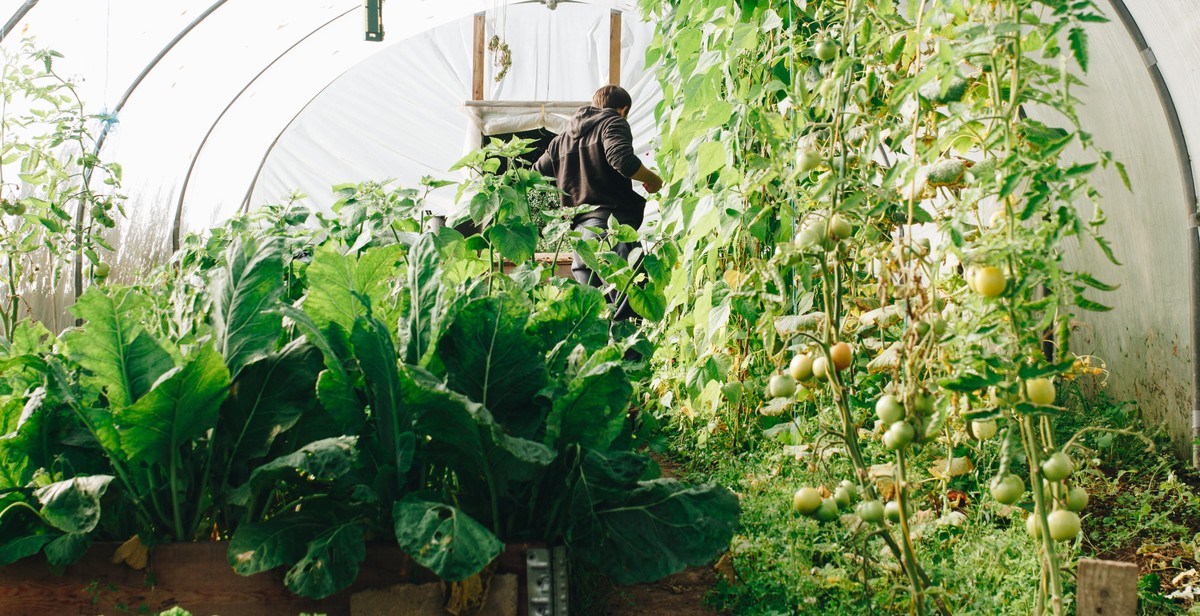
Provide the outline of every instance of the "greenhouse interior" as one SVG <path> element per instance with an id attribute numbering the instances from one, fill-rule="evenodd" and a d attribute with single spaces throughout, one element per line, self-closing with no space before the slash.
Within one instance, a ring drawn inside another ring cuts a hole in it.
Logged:
<path id="1" fill-rule="evenodd" d="M 361 615 L 1200 614 L 1200 219 L 1196 200 L 1200 128 L 1200 3 L 1162 0 L 0 0 L 0 512 L 0 614 Z"/>

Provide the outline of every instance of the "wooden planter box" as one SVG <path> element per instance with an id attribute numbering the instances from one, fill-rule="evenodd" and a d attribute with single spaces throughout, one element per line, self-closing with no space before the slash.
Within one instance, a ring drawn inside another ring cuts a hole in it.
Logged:
<path id="1" fill-rule="evenodd" d="M 394 545 L 369 545 L 357 579 L 350 588 L 319 601 L 295 596 L 283 586 L 284 568 L 247 577 L 237 575 L 227 563 L 227 542 L 156 545 L 147 571 L 137 571 L 124 564 L 112 564 L 109 560 L 119 544 L 96 543 L 81 560 L 57 574 L 40 555 L 0 568 L 0 614 L 7 616 L 42 616 L 107 614 L 154 614 L 178 605 L 196 616 L 296 616 L 302 613 L 347 616 L 353 613 L 418 615 L 446 613 L 429 605 L 438 580 L 432 573 L 416 565 Z M 528 598 L 526 571 L 526 552 L 537 545 L 513 543 L 499 556 L 488 604 L 482 614 L 527 616 Z M 396 587 L 402 584 L 432 584 L 428 586 Z M 378 612 L 380 604 L 389 606 L 386 612 Z"/>

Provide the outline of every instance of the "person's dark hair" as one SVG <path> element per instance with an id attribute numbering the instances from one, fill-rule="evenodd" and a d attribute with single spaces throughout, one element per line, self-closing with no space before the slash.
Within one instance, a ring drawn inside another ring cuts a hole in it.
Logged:
<path id="1" fill-rule="evenodd" d="M 594 93 L 592 101 L 594 107 L 605 109 L 619 109 L 632 106 L 632 100 L 630 94 L 622 87 L 615 85 L 607 85 L 600 88 Z"/>

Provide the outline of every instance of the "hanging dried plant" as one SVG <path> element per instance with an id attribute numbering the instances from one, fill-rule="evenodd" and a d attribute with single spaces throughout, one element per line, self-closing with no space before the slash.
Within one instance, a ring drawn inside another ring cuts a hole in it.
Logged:
<path id="1" fill-rule="evenodd" d="M 493 63 L 499 70 L 494 79 L 496 82 L 500 82 L 506 75 L 512 64 L 512 57 L 510 48 L 507 43 L 500 39 L 499 35 L 493 35 L 489 42 L 488 50 L 494 54 L 496 54 Z"/>

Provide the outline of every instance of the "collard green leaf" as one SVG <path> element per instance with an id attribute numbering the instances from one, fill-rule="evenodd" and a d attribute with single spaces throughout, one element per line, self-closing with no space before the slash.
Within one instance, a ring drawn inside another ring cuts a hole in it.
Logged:
<path id="1" fill-rule="evenodd" d="M 322 364 L 320 352 L 302 338 L 294 341 L 281 350 L 248 365 L 236 379 L 231 395 L 225 400 L 218 428 L 223 446 L 228 448 L 228 460 L 243 463 L 265 455 L 276 437 L 292 428 L 302 415 L 313 407 L 317 376 Z"/>
<path id="2" fill-rule="evenodd" d="M 402 331 L 405 363 L 416 365 L 421 364 L 423 359 L 431 349 L 435 331 L 435 322 L 442 311 L 439 308 L 439 298 L 442 285 L 439 253 L 434 234 L 424 234 L 410 250 L 408 254 L 408 279 L 409 307 Z"/>
<path id="3" fill-rule="evenodd" d="M 34 492 L 35 497 L 42 503 L 41 515 L 46 522 L 58 529 L 68 533 L 90 533 L 98 524 L 100 516 L 100 501 L 113 477 L 108 475 L 92 475 L 78 477 L 53 483 Z"/>
<path id="4" fill-rule="evenodd" d="M 153 463 L 167 463 L 174 451 L 187 441 L 204 433 L 215 426 L 221 405 L 230 390 L 229 372 L 221 356 L 209 345 L 204 345 L 186 365 L 168 372 L 155 385 L 153 389 L 133 405 L 118 412 L 116 416 L 122 449 L 131 460 Z"/>
<path id="5" fill-rule="evenodd" d="M 419 564 L 431 570 L 446 581 L 461 581 L 479 572 L 499 554 L 503 547 L 502 542 L 486 528 L 456 508 L 442 503 L 424 500 L 411 494 L 393 505 L 394 528 L 399 546 Z"/>
<path id="6" fill-rule="evenodd" d="M 247 236 L 237 238 L 226 252 L 226 264 L 215 273 L 212 282 L 213 308 L 212 312 L 214 335 L 217 349 L 226 360 L 232 378 L 236 378 L 243 367 L 264 357 L 273 350 L 281 328 L 282 316 L 274 309 L 282 289 L 283 264 L 281 240 L 268 238 L 260 245 Z"/>
<path id="7" fill-rule="evenodd" d="M 48 534 L 32 534 L 19 536 L 0 545 L 0 565 L 7 565 L 38 553 L 43 547 L 54 539 L 54 535 Z"/>
<path id="8" fill-rule="evenodd" d="M 395 313 L 394 302 L 388 302 L 389 283 L 399 275 L 398 263 L 403 247 L 398 244 L 370 248 L 358 258 L 341 254 L 334 245 L 323 246 L 317 249 L 307 271 L 309 290 L 303 307 L 318 329 L 323 330 L 329 323 L 338 323 L 345 331 L 350 331 L 356 319 L 367 313 L 362 298 L 366 299 L 378 317 L 389 323 L 395 323 L 387 316 Z"/>
<path id="9" fill-rule="evenodd" d="M 231 503 L 246 505 L 253 493 L 278 481 L 303 477 L 316 481 L 327 482 L 338 479 L 351 470 L 358 453 L 357 444 L 358 436 L 340 436 L 321 440 L 306 445 L 293 453 L 282 456 L 257 468 L 251 473 L 248 482 L 234 491 L 230 496 Z"/>
<path id="10" fill-rule="evenodd" d="M 112 407 L 119 408 L 127 406 L 141 398 L 158 378 L 173 367 L 173 359 L 139 324 L 138 319 L 147 302 L 146 298 L 130 289 L 120 288 L 107 291 L 102 287 L 92 287 L 78 299 L 72 310 L 79 317 L 87 321 L 83 328 L 67 333 L 64 337 L 69 347 L 71 357 L 92 374 L 104 391 Z"/>
<path id="11" fill-rule="evenodd" d="M 50 565 L 58 567 L 69 565 L 78 561 L 92 544 L 92 538 L 90 534 L 84 533 L 68 533 L 61 535 L 45 545 L 44 551 Z"/>
<path id="12" fill-rule="evenodd" d="M 379 438 L 397 471 L 402 474 L 410 469 L 414 452 L 411 415 L 401 401 L 401 391 L 398 359 L 391 337 L 383 324 L 379 320 L 360 317 L 354 324 L 351 340 L 366 383 L 372 418 Z"/>
<path id="13" fill-rule="evenodd" d="M 570 444 L 578 444 L 586 449 L 606 450 L 621 432 L 626 420 L 629 401 L 632 395 L 632 386 L 619 362 L 607 362 L 591 367 L 571 380 L 563 394 L 555 398 L 547 421 L 546 444 L 560 450 Z"/>
<path id="14" fill-rule="evenodd" d="M 561 287 L 546 287 L 549 297 L 538 304 L 529 322 L 527 331 L 538 340 L 544 349 L 550 349 L 549 367 L 552 373 L 560 373 L 564 367 L 569 352 L 581 344 L 587 352 L 591 353 L 606 345 L 609 339 L 609 323 L 604 317 L 606 306 L 605 298 L 599 290 L 589 286 L 572 283 Z"/>
<path id="15" fill-rule="evenodd" d="M 319 599 L 329 596 L 349 586 L 357 577 L 360 563 L 365 557 L 365 545 L 363 529 L 356 521 L 333 526 L 307 544 L 304 555 L 286 574 L 284 580 L 288 589 L 300 596 Z"/>
<path id="16" fill-rule="evenodd" d="M 227 552 L 228 562 L 238 575 L 249 576 L 281 566 L 294 564 L 304 556 L 307 542 L 329 525 L 318 516 L 289 512 L 258 523 L 239 524 L 231 539 Z"/>
<path id="17" fill-rule="evenodd" d="M 567 534 L 568 545 L 577 557 L 609 573 L 618 584 L 653 581 L 689 566 L 707 564 L 727 548 L 738 523 L 738 499 L 731 491 L 716 485 L 690 486 L 671 478 L 640 482 L 637 488 L 621 497 L 595 504 L 592 512 L 576 511 Z"/>
<path id="18" fill-rule="evenodd" d="M 364 406 L 352 385 L 345 381 L 345 373 L 327 369 L 320 372 L 317 382 L 317 397 L 323 407 L 343 433 L 359 433 L 365 423 Z"/>
<path id="19" fill-rule="evenodd" d="M 437 354 L 446 368 L 450 387 L 467 395 L 487 408 L 496 420 L 515 435 L 530 436 L 542 422 L 543 412 L 534 399 L 545 384 L 547 377 L 541 346 L 537 340 L 524 331 L 529 318 L 529 309 L 514 299 L 505 297 L 486 297 L 471 301 L 455 317 L 438 343 Z"/>

